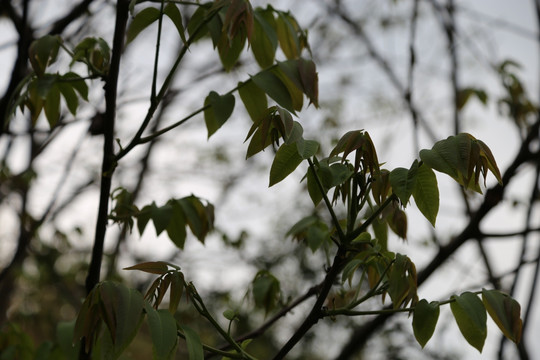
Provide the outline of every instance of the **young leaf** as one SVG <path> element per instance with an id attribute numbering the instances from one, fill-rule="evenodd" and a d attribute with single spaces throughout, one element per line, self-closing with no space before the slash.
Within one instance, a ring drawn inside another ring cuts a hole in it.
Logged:
<path id="1" fill-rule="evenodd" d="M 171 274 L 170 292 L 169 311 L 172 315 L 177 311 L 178 305 L 182 296 L 184 287 L 184 277 L 182 273 L 178 271 L 176 271 Z"/>
<path id="2" fill-rule="evenodd" d="M 145 302 L 145 310 L 147 315 L 150 332 L 152 340 L 154 359 L 163 360 L 173 359 L 177 345 L 177 330 L 176 321 L 169 311 L 165 310 L 156 310 L 147 302 Z"/>
<path id="3" fill-rule="evenodd" d="M 412 193 L 416 204 L 419 209 L 426 218 L 434 227 L 435 225 L 439 207 L 439 194 L 436 176 L 433 171 L 429 167 L 422 164 L 422 165 L 418 167 L 415 184 Z"/>
<path id="4" fill-rule="evenodd" d="M 251 77 L 252 81 L 269 96 L 274 100 L 281 106 L 286 109 L 292 113 L 294 113 L 293 101 L 289 92 L 285 84 L 272 72 L 268 70 L 265 70 Z"/>
<path id="5" fill-rule="evenodd" d="M 484 175 L 484 184 L 488 170 L 492 172 L 500 183 L 502 183 L 502 179 L 498 168 L 494 158 L 488 147 L 482 141 L 475 139 L 472 135 L 465 133 L 461 133 L 457 135 L 449 137 L 434 144 L 431 150 L 420 150 L 420 156 L 423 162 L 430 167 L 435 170 L 445 173 L 451 177 L 465 188 L 481 193 L 479 183 L 480 175 Z"/>
<path id="6" fill-rule="evenodd" d="M 450 303 L 451 310 L 459 328 L 466 341 L 474 347 L 481 353 L 487 334 L 487 319 L 486 310 L 481 300 L 474 294 L 470 292 L 466 292 L 458 296 L 451 296 L 455 301 Z"/>
<path id="7" fill-rule="evenodd" d="M 186 341 L 187 348 L 188 350 L 189 360 L 204 360 L 204 355 L 203 346 L 200 338 L 198 334 L 192 329 L 185 325 L 180 325 L 180 329 L 183 331 Z"/>
<path id="8" fill-rule="evenodd" d="M 258 123 L 266 113 L 266 109 L 268 108 L 268 103 L 266 95 L 253 81 L 249 80 L 241 85 L 238 91 L 241 99 L 250 117 L 254 123 Z"/>
<path id="9" fill-rule="evenodd" d="M 205 106 L 209 106 L 204 112 L 205 121 L 208 132 L 208 138 L 216 132 L 229 118 L 234 110 L 235 102 L 235 97 L 231 94 L 220 95 L 212 90 L 205 100 Z"/>
<path id="10" fill-rule="evenodd" d="M 128 288 L 122 284 L 107 281 L 100 284 L 99 291 L 101 301 L 102 317 L 106 324 L 110 332 L 114 346 L 114 352 L 118 357 L 131 342 L 135 336 L 142 320 L 143 298 L 141 294 L 134 289 Z"/>
<path id="11" fill-rule="evenodd" d="M 136 14 L 133 20 L 130 24 L 126 32 L 127 37 L 126 42 L 128 44 L 135 39 L 137 35 L 154 22 L 159 19 L 160 15 L 160 11 L 156 8 L 152 7 L 147 7 Z"/>
<path id="12" fill-rule="evenodd" d="M 122 270 L 137 270 L 149 273 L 161 275 L 166 273 L 168 270 L 168 266 L 166 263 L 159 261 L 155 261 L 157 262 L 145 262 L 141 263 L 128 267 L 127 267 Z"/>
<path id="13" fill-rule="evenodd" d="M 434 332 L 439 316 L 440 311 L 438 302 L 433 302 L 429 303 L 424 298 L 415 305 L 412 324 L 415 338 L 423 349 L 432 336 Z"/>
<path id="14" fill-rule="evenodd" d="M 519 343 L 521 338 L 523 325 L 520 315 L 521 309 L 519 303 L 508 295 L 496 290 L 490 290 L 482 289 L 482 297 L 483 303 L 488 313 L 506 337 L 515 343 Z"/>
<path id="15" fill-rule="evenodd" d="M 60 45 L 62 41 L 60 37 L 56 35 L 46 35 L 32 42 L 29 48 L 29 59 L 32 67 L 34 71 L 38 76 L 42 76 L 45 72 L 46 68 L 56 60 Z"/>
<path id="16" fill-rule="evenodd" d="M 73 334 L 73 343 L 77 343 L 85 337 L 85 351 L 88 353 L 99 333 L 101 320 L 101 314 L 99 294 L 98 288 L 97 287 L 92 290 L 83 303 L 78 313 Z"/>
<path id="17" fill-rule="evenodd" d="M 119 305 L 116 312 L 117 326 L 116 341 L 115 345 L 116 353 L 119 354 L 123 352 L 135 337 L 142 321 L 143 297 L 137 290 L 123 286 L 119 286 Z"/>
<path id="18" fill-rule="evenodd" d="M 299 155 L 296 144 L 283 144 L 278 150 L 275 157 L 271 167 L 270 174 L 270 179 L 269 186 L 273 186 L 281 181 L 294 171 L 302 161 L 302 156 Z"/>

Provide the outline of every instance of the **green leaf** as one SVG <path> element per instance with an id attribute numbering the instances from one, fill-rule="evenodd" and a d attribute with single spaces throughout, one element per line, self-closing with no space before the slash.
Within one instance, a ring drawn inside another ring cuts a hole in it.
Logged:
<path id="1" fill-rule="evenodd" d="M 300 76 L 299 67 L 299 59 L 295 59 L 293 60 L 289 60 L 281 62 L 278 62 L 278 67 L 279 71 L 287 77 L 298 90 L 302 91 L 303 89 L 302 81 Z"/>
<path id="2" fill-rule="evenodd" d="M 413 191 L 413 196 L 416 204 L 419 209 L 426 218 L 434 227 L 439 209 L 439 193 L 436 176 L 432 170 L 426 165 L 423 164 L 417 168 L 416 182 Z"/>
<path id="3" fill-rule="evenodd" d="M 301 111 L 303 106 L 303 94 L 301 85 L 298 82 L 298 76 L 289 77 L 282 69 L 282 67 L 278 67 L 276 68 L 272 68 L 272 72 L 278 77 L 285 86 L 291 98 L 292 102 L 293 109 L 296 111 Z M 296 68 L 295 70 L 296 74 L 298 72 Z"/>
<path id="4" fill-rule="evenodd" d="M 397 195 L 403 205 L 406 206 L 412 193 L 415 188 L 417 178 L 418 162 L 415 160 L 410 170 L 403 168 L 397 168 L 391 171 L 389 175 L 389 179 L 392 187 L 393 192 Z"/>
<path id="5" fill-rule="evenodd" d="M 304 232 L 311 226 L 317 223 L 319 220 L 317 216 L 310 215 L 310 216 L 305 217 L 300 220 L 292 226 L 286 234 L 286 236 L 291 236 L 296 237 L 300 234 Z"/>
<path id="6" fill-rule="evenodd" d="M 184 248 L 185 241 L 187 233 L 186 232 L 186 221 L 184 213 L 182 207 L 176 202 L 171 202 L 172 210 L 172 217 L 166 229 L 168 235 L 171 241 L 180 249 Z"/>
<path id="7" fill-rule="evenodd" d="M 152 210 L 153 207 L 156 207 L 156 204 L 154 202 L 150 205 L 148 205 L 142 208 L 137 215 L 137 225 L 139 232 L 141 236 L 144 232 L 146 226 L 151 218 Z"/>
<path id="8" fill-rule="evenodd" d="M 319 107 L 318 100 L 318 75 L 316 69 L 315 63 L 313 61 L 300 58 L 298 61 L 298 69 L 302 85 L 303 91 L 310 100 L 310 104 L 312 102 L 317 109 Z"/>
<path id="9" fill-rule="evenodd" d="M 180 329 L 183 331 L 186 341 L 189 356 L 189 360 L 204 360 L 204 355 L 203 346 L 200 338 L 198 334 L 192 329 L 185 325 L 180 325 Z"/>
<path id="10" fill-rule="evenodd" d="M 453 302 L 450 303 L 451 310 L 458 326 L 462 334 L 468 343 L 474 347 L 480 352 L 482 351 L 487 334 L 487 319 L 486 310 L 481 300 L 474 294 L 470 292 L 466 292 L 458 296 L 452 296 Z"/>
<path id="11" fill-rule="evenodd" d="M 278 104 L 292 113 L 294 113 L 293 101 L 288 89 L 285 84 L 281 81 L 279 77 L 269 70 L 265 70 L 251 77 L 254 83 L 274 100 Z"/>
<path id="12" fill-rule="evenodd" d="M 508 295 L 497 290 L 490 290 L 482 289 L 482 297 L 483 303 L 488 313 L 493 320 L 506 337 L 515 343 L 519 343 L 521 338 L 523 325 L 520 314 L 521 310 L 519 303 Z"/>
<path id="13" fill-rule="evenodd" d="M 164 360 L 173 359 L 174 357 L 177 345 L 177 330 L 176 321 L 170 312 L 164 309 L 156 310 L 147 302 L 145 302 L 145 310 L 147 314 L 149 327 L 152 340 L 154 360 Z"/>
<path id="14" fill-rule="evenodd" d="M 156 274 L 160 275 L 164 274 L 168 271 L 168 267 L 167 263 L 160 261 L 157 261 L 153 262 L 145 262 L 134 265 L 129 267 L 123 268 L 123 270 L 137 270 L 142 271 L 148 273 Z"/>
<path id="15" fill-rule="evenodd" d="M 301 155 L 303 151 L 300 150 L 301 149 L 303 148 L 304 139 L 303 138 L 303 128 L 299 122 L 295 121 L 294 121 L 291 129 L 286 136 L 285 141 L 286 145 L 287 144 L 297 143 L 297 147 L 299 146 L 297 142 L 302 142 L 302 143 L 299 148 L 299 155 L 300 153 Z"/>
<path id="16" fill-rule="evenodd" d="M 127 39 L 126 42 L 128 44 L 135 39 L 137 35 L 145 29 L 154 22 L 159 19 L 160 15 L 160 11 L 156 8 L 152 7 L 147 7 L 136 14 L 133 20 L 130 24 L 126 32 Z"/>
<path id="17" fill-rule="evenodd" d="M 249 80 L 240 86 L 238 91 L 241 99 L 250 117 L 254 123 L 258 123 L 266 113 L 266 109 L 268 108 L 268 102 L 265 94 L 253 81 Z"/>
<path id="18" fill-rule="evenodd" d="M 278 45 L 278 40 L 276 32 L 270 23 L 275 25 L 275 21 L 271 12 L 266 10 L 256 9 L 254 12 L 254 36 L 250 44 L 254 57 L 261 68 L 267 68 L 273 64 L 276 50 Z"/>
<path id="19" fill-rule="evenodd" d="M 60 117 L 60 92 L 59 87 L 55 83 L 49 90 L 45 99 L 44 106 L 44 111 L 51 129 L 56 125 Z"/>
<path id="20" fill-rule="evenodd" d="M 253 281 L 252 286 L 252 291 L 256 306 L 265 309 L 266 314 L 272 310 L 276 305 L 279 299 L 280 289 L 280 284 L 277 278 L 276 278 L 269 272 L 264 270 L 260 270 L 256 275 Z"/>
<path id="21" fill-rule="evenodd" d="M 210 105 L 204 112 L 205 121 L 208 132 L 208 138 L 216 132 L 230 117 L 234 109 L 235 103 L 235 97 L 231 94 L 220 95 L 214 91 L 211 91 L 205 100 L 205 106 Z"/>
<path id="22" fill-rule="evenodd" d="M 502 179 L 498 168 L 490 149 L 481 141 L 466 133 L 462 133 L 435 143 L 431 150 L 425 150 L 420 151 L 420 157 L 424 163 L 435 170 L 445 173 L 450 176 L 465 188 L 473 190 L 477 192 L 482 193 L 479 183 L 480 176 L 484 176 L 484 186 L 488 170 L 492 172 L 500 184 L 502 184 Z"/>
<path id="23" fill-rule="evenodd" d="M 459 179 L 459 173 L 466 173 L 468 168 L 468 158 L 470 150 L 470 142 L 462 137 L 452 136 L 440 141 L 436 142 L 430 151 L 425 149 L 420 151 L 420 157 L 424 163 L 433 169 L 447 174 L 448 175 L 457 180 Z"/>
<path id="24" fill-rule="evenodd" d="M 350 286 L 355 272 L 361 265 L 365 264 L 365 259 L 353 259 L 347 263 L 344 267 L 342 271 L 342 277 L 341 281 L 344 282 L 348 280 Z"/>
<path id="25" fill-rule="evenodd" d="M 352 173 L 345 164 L 333 164 L 329 167 L 328 160 L 319 162 L 315 161 L 315 168 L 316 174 L 320 181 L 326 194 L 330 188 L 339 184 L 346 180 Z M 307 181 L 308 192 L 314 204 L 317 205 L 322 199 L 322 194 L 316 179 L 315 175 L 310 167 L 308 170 L 306 175 Z"/>
<path id="26" fill-rule="evenodd" d="M 174 24 L 184 44 L 185 46 L 187 42 L 187 41 L 185 37 L 185 32 L 184 28 L 181 14 L 177 6 L 173 3 L 169 2 L 165 7 L 163 11 L 165 15 L 169 17 Z"/>
<path id="27" fill-rule="evenodd" d="M 296 143 L 297 150 L 302 159 L 306 160 L 310 158 L 316 154 L 319 148 L 319 144 L 317 141 L 311 140 L 307 140 L 299 139 Z"/>
<path id="28" fill-rule="evenodd" d="M 119 296 L 120 300 L 116 314 L 117 322 L 116 345 L 117 353 L 121 353 L 131 342 L 137 333 L 142 319 L 143 299 L 142 295 L 137 290 L 123 286 L 120 286 Z"/>
<path id="29" fill-rule="evenodd" d="M 197 239 L 203 243 L 207 234 L 213 227 L 213 219 L 214 217 L 213 206 L 209 203 L 206 208 L 199 199 L 193 195 L 178 200 L 178 204 L 181 206 L 189 226 L 192 232 L 197 238 Z"/>
<path id="30" fill-rule="evenodd" d="M 246 41 L 246 36 L 242 33 L 238 33 L 234 38 L 230 39 L 229 38 L 226 32 L 220 32 L 221 36 L 218 45 L 218 52 L 224 69 L 228 72 L 233 69 L 236 64 L 245 45 Z"/>
<path id="31" fill-rule="evenodd" d="M 78 106 L 78 98 L 73 87 L 68 83 L 63 82 L 59 82 L 58 85 L 60 92 L 64 98 L 66 102 L 68 109 L 72 115 L 76 115 L 76 113 Z"/>
<path id="32" fill-rule="evenodd" d="M 168 226 L 171 220 L 173 214 L 173 210 L 170 204 L 163 205 L 165 206 L 157 207 L 153 202 L 151 210 L 151 218 L 153 222 L 156 231 L 156 235 L 160 235 Z"/>
<path id="33" fill-rule="evenodd" d="M 296 144 L 283 144 L 278 150 L 275 157 L 271 167 L 270 174 L 270 179 L 269 186 L 273 186 L 281 181 L 294 171 L 302 161 L 302 157 L 298 153 Z"/>
<path id="34" fill-rule="evenodd" d="M 69 83 L 79 94 L 84 100 L 88 101 L 88 87 L 85 81 L 77 74 L 73 72 L 68 72 L 62 76 L 63 81 L 64 80 L 69 81 Z"/>
<path id="35" fill-rule="evenodd" d="M 428 301 L 422 298 L 415 306 L 412 324 L 415 338 L 423 349 L 432 336 L 434 332 L 439 316 L 440 311 L 438 302 L 434 302 L 428 303 Z"/>
<path id="36" fill-rule="evenodd" d="M 299 41 L 295 27 L 290 16 L 286 14 L 279 12 L 276 21 L 276 29 L 279 42 L 281 48 L 287 59 L 295 59 L 299 57 L 300 53 L 300 46 Z"/>

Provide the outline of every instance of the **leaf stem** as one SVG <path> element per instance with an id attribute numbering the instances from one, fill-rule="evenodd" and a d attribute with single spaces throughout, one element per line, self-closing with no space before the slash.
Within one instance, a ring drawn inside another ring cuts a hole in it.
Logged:
<path id="1" fill-rule="evenodd" d="M 192 283 L 187 284 L 186 288 L 189 292 L 193 300 L 193 303 L 197 311 L 210 322 L 213 326 L 221 335 L 227 342 L 231 344 L 234 349 L 244 356 L 242 357 L 252 360 L 257 360 L 245 351 L 230 335 L 227 331 L 223 329 L 219 323 L 213 318 L 211 314 L 206 307 L 202 299 L 198 293 L 196 289 Z"/>
<path id="2" fill-rule="evenodd" d="M 331 203 L 325 191 L 320 179 L 317 174 L 312 160 L 308 158 L 308 162 L 310 170 L 312 173 L 324 200 L 326 206 L 331 216 L 339 238 L 341 244 L 345 243 L 346 237 L 339 223 L 339 221 L 334 211 Z"/>
<path id="3" fill-rule="evenodd" d="M 158 30 L 157 34 L 156 47 L 153 72 L 151 90 L 151 102 L 154 102 L 156 97 L 156 88 L 158 69 L 158 64 L 160 48 L 161 40 L 162 28 L 163 18 L 164 4 L 164 0 L 161 0 L 160 13 L 158 21 Z"/>

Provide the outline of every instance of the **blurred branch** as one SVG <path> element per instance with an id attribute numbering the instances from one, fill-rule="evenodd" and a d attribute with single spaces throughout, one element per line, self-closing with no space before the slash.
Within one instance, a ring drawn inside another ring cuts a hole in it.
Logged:
<path id="1" fill-rule="evenodd" d="M 93 0 L 82 0 L 79 4 L 74 6 L 68 14 L 54 22 L 51 29 L 49 33 L 52 35 L 54 35 L 62 33 L 68 25 L 69 25 L 75 20 L 87 12 L 89 7 Z"/>
<path id="2" fill-rule="evenodd" d="M 289 352 L 322 317 L 324 317 L 323 305 L 333 285 L 335 279 L 341 270 L 344 263 L 346 251 L 341 247 L 339 247 L 331 266 L 328 271 L 318 293 L 316 301 L 309 314 L 302 323 L 289 340 L 272 359 L 277 360 L 283 359 Z"/>
<path id="3" fill-rule="evenodd" d="M 363 28 L 362 25 L 350 18 L 347 11 L 341 8 L 340 3 L 336 1 L 336 5 L 332 7 L 328 7 L 328 11 L 331 15 L 335 15 L 351 28 L 353 32 L 365 45 L 370 56 L 383 71 L 383 73 L 387 76 L 394 88 L 398 91 L 409 111 L 412 119 L 415 130 L 419 124 L 421 125 L 433 142 L 435 142 L 438 138 L 427 122 L 425 121 L 416 107 L 413 103 L 405 88 L 392 68 L 383 56 L 379 52 L 372 41 Z"/>
<path id="4" fill-rule="evenodd" d="M 416 63 L 416 59 L 415 44 L 417 25 L 418 19 L 418 8 L 419 0 L 414 0 L 411 17 L 409 35 L 409 62 L 407 82 L 407 87 L 405 93 L 405 97 L 407 102 L 412 103 L 413 101 L 414 75 L 414 71 Z M 416 112 L 412 112 L 414 129 L 414 136 L 415 152 L 419 152 L 420 148 L 418 134 L 418 126 L 417 128 L 418 121 Z"/>
<path id="5" fill-rule="evenodd" d="M 13 93 L 26 74 L 27 70 L 28 49 L 32 39 L 33 30 L 28 25 L 29 0 L 24 0 L 22 16 L 20 19 L 13 8 L 10 1 L 6 0 L 0 1 L 0 10 L 5 11 L 12 21 L 19 34 L 19 39 L 17 43 L 17 57 L 14 64 L 8 86 L 3 96 L 0 100 L 0 137 L 7 128 L 9 114 L 8 113 Z"/>

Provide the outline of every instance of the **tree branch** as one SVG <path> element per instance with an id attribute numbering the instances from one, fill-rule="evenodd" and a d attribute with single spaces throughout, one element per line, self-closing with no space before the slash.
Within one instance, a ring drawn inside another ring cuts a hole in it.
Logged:
<path id="1" fill-rule="evenodd" d="M 123 50 L 123 42 L 128 16 L 129 0 L 119 0 L 117 4 L 116 20 L 111 63 L 110 69 L 106 79 L 105 90 L 105 96 L 106 108 L 104 116 L 104 140 L 101 181 L 100 198 L 94 243 L 92 251 L 92 256 L 86 280 L 86 292 L 89 293 L 99 281 L 103 251 L 104 241 L 108 219 L 108 207 L 111 185 L 111 181 L 115 166 L 114 155 L 114 129 L 116 113 L 116 103 L 120 60 Z"/>

